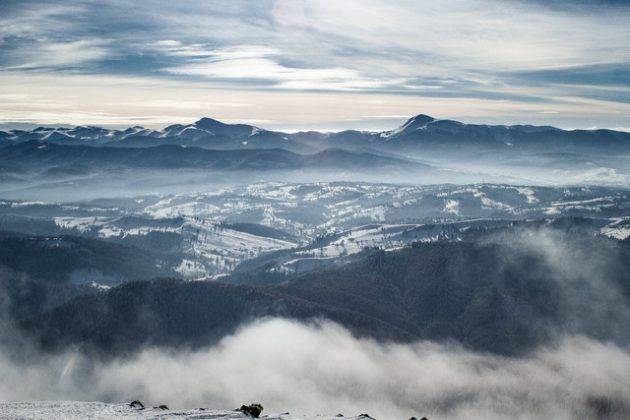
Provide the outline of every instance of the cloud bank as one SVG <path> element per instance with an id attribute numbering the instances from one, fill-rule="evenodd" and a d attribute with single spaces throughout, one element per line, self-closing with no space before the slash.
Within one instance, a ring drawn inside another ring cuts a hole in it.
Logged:
<path id="1" fill-rule="evenodd" d="M 378 418 L 407 418 L 413 415 L 455 419 L 478 418 L 494 419 L 507 418 L 591 418 L 596 415 L 608 414 L 619 417 L 630 414 L 630 354 L 622 348 L 580 337 L 567 337 L 554 346 L 540 349 L 527 358 L 513 359 L 474 353 L 458 347 L 425 342 L 408 345 L 386 345 L 354 338 L 340 326 L 327 322 L 306 325 L 282 319 L 266 319 L 247 326 L 213 347 L 195 352 L 171 352 L 149 348 L 130 358 L 103 362 L 91 362 L 78 354 L 70 352 L 62 355 L 29 357 L 29 363 L 20 364 L 7 354 L 0 356 L 0 399 L 7 401 L 41 399 L 77 399 L 119 402 L 139 398 L 152 404 L 165 403 L 172 407 L 193 407 L 232 408 L 245 401 L 260 400 L 269 412 L 289 411 L 295 415 L 335 414 L 339 412 L 350 415 L 366 412 Z"/>

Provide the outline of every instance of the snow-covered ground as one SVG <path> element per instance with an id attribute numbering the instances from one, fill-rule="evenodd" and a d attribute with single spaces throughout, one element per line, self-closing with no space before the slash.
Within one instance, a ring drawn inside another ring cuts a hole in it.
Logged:
<path id="1" fill-rule="evenodd" d="M 602 220 L 607 226 L 601 230 L 601 234 L 620 240 L 630 237 L 630 196 L 626 190 L 594 187 L 546 187 L 491 184 L 422 186 L 339 182 L 293 183 L 279 182 L 261 182 L 205 193 L 155 195 L 64 204 L 0 201 L 0 215 L 45 217 L 52 221 L 61 234 L 79 235 L 150 246 L 161 241 L 181 254 L 175 270 L 187 278 L 207 278 L 230 273 L 242 262 L 272 252 L 295 249 L 295 260 L 333 258 L 354 254 L 367 247 L 393 249 L 417 241 L 431 240 L 439 231 L 423 237 L 415 235 L 404 237 L 390 229 L 394 226 L 404 226 L 402 230 L 425 224 L 442 224 L 483 219 L 541 219 L 565 216 L 592 217 Z M 331 237 L 338 238 L 333 241 L 320 241 Z M 6 230 L 21 230 L 7 226 Z"/>
<path id="2" fill-rule="evenodd" d="M 183 232 L 185 253 L 198 260 L 199 264 L 193 269 L 197 274 L 200 270 L 199 265 L 207 266 L 206 274 L 223 274 L 232 271 L 238 263 L 246 259 L 254 258 L 261 253 L 290 248 L 297 246 L 294 242 L 261 236 L 239 231 L 199 219 L 191 219 L 186 224 Z M 181 270 L 187 270 L 186 266 L 180 266 Z"/>
<path id="3" fill-rule="evenodd" d="M 609 224 L 601 229 L 601 233 L 606 236 L 620 240 L 624 240 L 630 237 L 630 217 L 625 217 L 623 218 L 616 218 Z"/>
<path id="4" fill-rule="evenodd" d="M 355 228 L 341 234 L 338 238 L 326 245 L 318 248 L 295 252 L 296 255 L 313 257 L 314 258 L 332 258 L 347 255 L 351 255 L 359 252 L 366 248 L 374 247 L 378 247 L 382 249 L 390 249 L 402 246 L 416 239 L 410 237 L 408 242 L 405 240 L 404 233 L 421 225 L 408 224 L 402 225 L 372 225 Z"/>
<path id="5" fill-rule="evenodd" d="M 103 237 L 134 235 L 145 235 L 150 232 L 176 232 L 181 225 L 168 224 L 169 220 L 183 219 L 188 222 L 194 219 L 217 223 L 226 221 L 256 223 L 282 230 L 306 240 L 320 235 L 337 232 L 372 223 L 417 223 L 440 219 L 462 219 L 483 217 L 528 218 L 572 212 L 595 214 L 610 209 L 624 209 L 630 206 L 627 191 L 601 188 L 566 188 L 480 184 L 464 186 L 446 185 L 424 186 L 354 183 L 310 183 L 298 184 L 274 182 L 263 182 L 206 193 L 146 196 L 120 200 L 107 209 L 88 202 L 70 206 L 57 206 L 49 203 L 29 202 L 0 202 L 0 212 L 15 213 L 14 208 L 24 213 L 50 211 L 56 226 L 81 233 L 94 229 Z M 146 225 L 131 226 L 118 224 L 117 219 L 124 215 L 154 221 Z M 623 217 L 621 213 L 610 217 Z"/>
<path id="6" fill-rule="evenodd" d="M 122 418 L 127 419 L 203 419 L 226 420 L 250 419 L 253 418 L 238 411 L 207 409 L 200 408 L 181 410 L 165 410 L 149 407 L 142 409 L 133 408 L 126 404 L 110 404 L 99 402 L 58 401 L 38 401 L 30 402 L 0 403 L 0 419 L 35 419 L 58 420 L 99 419 L 105 420 Z M 333 415 L 324 415 L 307 417 L 297 416 L 287 413 L 267 413 L 263 412 L 260 418 L 270 420 L 317 420 L 333 419 L 337 420 L 364 419 L 370 418 L 363 416 L 346 417 Z"/>

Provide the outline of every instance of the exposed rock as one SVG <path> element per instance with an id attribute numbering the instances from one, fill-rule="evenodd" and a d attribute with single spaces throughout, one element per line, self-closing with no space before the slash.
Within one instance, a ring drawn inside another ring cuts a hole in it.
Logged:
<path id="1" fill-rule="evenodd" d="M 263 408 L 261 404 L 255 403 L 253 403 L 249 405 L 243 405 L 236 411 L 240 411 L 255 418 L 258 418 L 263 410 Z"/>
<path id="2" fill-rule="evenodd" d="M 138 400 L 135 400 L 130 403 L 129 402 L 129 406 L 133 408 L 144 409 L 145 407 L 143 403 Z"/>

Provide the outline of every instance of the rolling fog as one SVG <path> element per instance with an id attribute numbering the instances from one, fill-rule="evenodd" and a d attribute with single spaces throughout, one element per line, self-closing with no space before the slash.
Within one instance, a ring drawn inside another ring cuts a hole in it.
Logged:
<path id="1" fill-rule="evenodd" d="M 465 419 L 470 418 L 587 418 L 606 410 L 621 417 L 629 414 L 630 388 L 630 353 L 614 345 L 577 336 L 562 338 L 555 346 L 542 348 L 525 358 L 513 359 L 475 353 L 453 345 L 420 342 L 409 345 L 385 344 L 353 338 L 343 327 L 324 321 L 311 324 L 302 324 L 281 319 L 266 319 L 251 323 L 213 347 L 193 352 L 173 352 L 148 348 L 129 358 L 103 362 L 90 361 L 77 353 L 70 352 L 53 356 L 32 356 L 28 363 L 16 363 L 5 353 L 0 358 L 0 373 L 4 379 L 0 389 L 0 399 L 7 401 L 47 399 L 69 399 L 119 402 L 139 399 L 150 404 L 167 404 L 172 408 L 197 407 L 232 408 L 249 401 L 261 401 L 267 413 L 288 411 L 297 415 L 336 414 L 355 415 L 366 412 L 377 418 L 407 418 L 413 415 L 426 415 L 433 418 Z"/>
<path id="2" fill-rule="evenodd" d="M 389 171 L 385 173 L 380 172 L 328 170 L 315 171 L 311 170 L 277 171 L 245 171 L 221 172 L 193 169 L 181 169 L 179 170 L 131 170 L 108 172 L 98 172 L 86 176 L 52 179 L 36 176 L 23 183 L 0 185 L 0 198 L 15 200 L 40 200 L 54 202 L 68 202 L 101 198 L 128 197 L 151 194 L 182 194 L 202 192 L 210 192 L 251 183 L 264 182 L 330 182 L 339 181 L 429 185 L 443 183 L 506 182 L 518 183 L 518 179 L 498 176 L 484 176 L 477 174 L 452 170 L 440 170 L 434 173 L 418 174 L 406 171 Z"/>
<path id="3" fill-rule="evenodd" d="M 280 170 L 217 171 L 191 168 L 169 169 L 143 169 L 95 170 L 82 175 L 53 177 L 39 173 L 31 168 L 22 176 L 20 182 L 0 182 L 0 198 L 19 200 L 41 200 L 55 202 L 65 202 L 100 198 L 123 197 L 150 194 L 180 194 L 211 191 L 256 182 L 327 182 L 342 181 L 421 185 L 444 184 L 497 183 L 517 185 L 558 186 L 573 186 L 590 185 L 626 188 L 630 186 L 630 167 L 627 163 L 627 156 L 601 158 L 573 157 L 563 158 L 520 155 L 510 158 L 487 155 L 468 156 L 455 152 L 429 156 L 417 153 L 390 155 L 428 166 L 414 170 L 393 167 L 364 170 L 336 168 Z"/>

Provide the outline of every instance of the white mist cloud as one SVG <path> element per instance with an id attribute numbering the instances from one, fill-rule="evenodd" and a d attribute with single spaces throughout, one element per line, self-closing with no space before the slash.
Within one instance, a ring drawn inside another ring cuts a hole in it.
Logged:
<path id="1" fill-rule="evenodd" d="M 290 411 L 294 415 L 337 414 L 355 415 L 366 412 L 380 419 L 408 418 L 414 415 L 454 419 L 552 418 L 556 419 L 587 418 L 595 413 L 589 407 L 610 399 L 621 411 L 630 401 L 630 353 L 618 347 L 579 337 L 567 338 L 555 346 L 539 350 L 527 358 L 513 359 L 475 353 L 456 347 L 426 342 L 411 344 L 383 344 L 354 338 L 342 327 L 328 322 L 306 325 L 281 319 L 267 319 L 250 324 L 213 347 L 197 351 L 173 351 L 146 349 L 131 358 L 102 363 L 92 362 L 74 353 L 30 359 L 28 364 L 16 364 L 6 356 L 0 357 L 0 400 L 61 399 L 102 400 L 120 402 L 138 398 L 150 404 L 165 403 L 172 407 L 193 407 L 232 408 L 246 401 L 260 401 L 268 412 Z"/>

